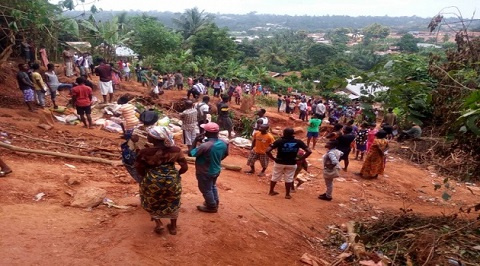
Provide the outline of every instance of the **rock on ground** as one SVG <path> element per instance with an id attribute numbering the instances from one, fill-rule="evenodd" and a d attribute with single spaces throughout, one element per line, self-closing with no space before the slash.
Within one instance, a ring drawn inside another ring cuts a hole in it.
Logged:
<path id="1" fill-rule="evenodd" d="M 105 198 L 107 194 L 106 190 L 100 188 L 92 187 L 83 187 L 85 188 L 80 188 L 75 194 L 73 200 L 71 204 L 72 207 L 87 208 L 91 207 L 95 207 L 102 203 L 103 199 Z"/>

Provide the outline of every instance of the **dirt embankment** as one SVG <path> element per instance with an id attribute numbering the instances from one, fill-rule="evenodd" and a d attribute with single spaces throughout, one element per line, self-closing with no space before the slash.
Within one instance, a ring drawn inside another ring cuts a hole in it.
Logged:
<path id="1" fill-rule="evenodd" d="M 197 187 L 193 165 L 189 165 L 189 171 L 182 176 L 182 206 L 176 236 L 155 234 L 148 214 L 139 206 L 138 187 L 122 167 L 16 152 L 0 149 L 1 156 L 15 172 L 0 180 L 0 235 L 1 265 L 79 265 L 83 264 L 104 265 L 183 265 L 187 264 L 202 265 L 300 265 L 299 258 L 306 252 L 332 262 L 339 251 L 336 247 L 324 246 L 320 240 L 329 238 L 328 225 L 339 225 L 350 220 L 375 219 L 387 212 L 397 211 L 401 208 L 411 209 L 422 215 L 438 215 L 455 212 L 460 207 L 471 206 L 478 198 L 480 191 L 467 188 L 464 184 L 454 184 L 453 198 L 446 202 L 441 199 L 442 191 L 435 191 L 433 183 L 442 182 L 443 177 L 435 172 L 420 168 L 396 156 L 389 156 L 385 175 L 376 180 L 362 180 L 351 174 L 360 170 L 361 162 L 353 160 L 348 172 L 342 172 L 342 178 L 335 181 L 333 202 L 318 201 L 317 196 L 325 190 L 321 172 L 321 157 L 325 151 L 320 143 L 309 159 L 311 179 L 296 192 L 291 200 L 284 199 L 282 183 L 276 186 L 281 195 L 274 197 L 267 195 L 271 164 L 267 172 L 267 178 L 224 170 L 218 180 L 221 202 L 218 214 L 199 213 L 195 206 L 204 201 Z M 118 153 L 121 140 L 118 134 L 109 133 L 98 128 L 91 130 L 56 123 L 54 129 L 47 131 L 36 127 L 41 114 L 28 112 L 21 102 L 0 106 L 0 132 L 20 133 L 34 138 L 60 142 L 75 146 L 99 148 L 96 154 L 90 150 L 39 141 L 19 135 L 9 134 L 1 139 L 23 147 L 104 157 L 115 158 L 98 152 Z M 105 205 L 83 209 L 69 206 L 74 193 L 83 187 L 97 187 L 105 190 L 108 198 L 121 205 L 130 206 L 126 209 L 109 208 Z M 267 116 L 271 117 L 272 127 L 306 126 L 277 113 L 274 108 L 268 108 Z M 231 155 L 226 159 L 226 163 L 245 166 L 248 150 L 232 147 Z M 134 82 L 129 82 L 122 85 L 117 94 L 126 93 L 147 97 L 147 90 Z M 186 92 L 167 91 L 158 102 L 167 105 L 184 97 Z M 13 99 L 21 97 L 9 77 L 6 90 L 3 84 L 0 99 L 7 97 Z M 40 192 L 45 194 L 39 201 L 33 200 Z M 166 113 L 175 116 L 177 111 L 165 109 Z"/>

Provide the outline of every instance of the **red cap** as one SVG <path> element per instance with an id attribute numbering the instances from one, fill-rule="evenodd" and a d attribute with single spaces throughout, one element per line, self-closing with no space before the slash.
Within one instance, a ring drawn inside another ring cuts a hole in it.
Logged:
<path id="1" fill-rule="evenodd" d="M 210 132 L 219 132 L 219 126 L 218 124 L 213 122 L 211 122 L 204 124 L 200 125 L 201 128 L 205 129 L 205 131 Z"/>

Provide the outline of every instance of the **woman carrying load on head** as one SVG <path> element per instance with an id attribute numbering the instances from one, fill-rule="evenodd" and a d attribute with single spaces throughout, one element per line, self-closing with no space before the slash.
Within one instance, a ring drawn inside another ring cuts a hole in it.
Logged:
<path id="1" fill-rule="evenodd" d="M 140 183 L 142 178 L 138 174 L 136 170 L 134 165 L 136 158 L 136 156 L 141 149 L 148 147 L 149 144 L 147 140 L 147 129 L 155 124 L 158 120 L 158 116 L 156 112 L 152 110 L 149 110 L 142 112 L 139 119 L 142 124 L 137 125 L 132 129 L 125 129 L 124 134 L 125 142 L 121 144 L 122 156 L 122 161 L 126 169 L 129 173 L 135 180 L 138 183 Z"/>
<path id="2" fill-rule="evenodd" d="M 173 136 L 167 127 L 161 126 L 149 127 L 147 138 L 149 142 L 153 144 L 153 147 L 145 148 L 138 153 L 135 164 L 136 169 L 138 173 L 142 178 L 140 185 L 140 194 L 142 207 L 151 214 L 151 219 L 157 224 L 154 230 L 158 235 L 165 230 L 160 219 L 165 218 L 170 219 L 170 223 L 167 227 L 170 234 L 176 235 L 176 224 L 180 207 L 180 201 L 182 189 L 181 184 L 181 174 L 185 173 L 188 169 L 187 162 L 180 148 L 174 145 Z M 180 165 L 179 171 L 175 167 L 175 162 Z"/>

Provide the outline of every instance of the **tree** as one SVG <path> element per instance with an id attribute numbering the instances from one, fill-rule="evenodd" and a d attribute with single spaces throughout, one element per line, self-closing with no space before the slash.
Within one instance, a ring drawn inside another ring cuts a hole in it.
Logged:
<path id="1" fill-rule="evenodd" d="M 418 50 L 417 43 L 420 41 L 411 34 L 404 34 L 400 39 L 397 44 L 399 47 L 401 51 L 410 52 L 417 52 Z"/>
<path id="2" fill-rule="evenodd" d="M 389 90 L 378 93 L 375 101 L 383 103 L 385 107 L 389 107 L 396 108 L 399 112 L 399 120 L 406 122 L 414 122 L 420 125 L 424 123 L 431 123 L 432 110 L 431 95 L 435 82 L 429 75 L 428 70 L 428 61 L 427 57 L 416 54 L 401 54 L 392 57 L 390 61 L 376 71 L 375 74 L 365 78 L 366 84 L 389 87 Z"/>
<path id="3" fill-rule="evenodd" d="M 123 30 L 119 23 L 119 17 L 114 17 L 108 21 L 97 22 L 93 17 L 92 21 L 86 20 L 81 20 L 80 25 L 86 29 L 90 34 L 90 36 L 86 37 L 93 45 L 101 45 L 103 50 L 103 56 L 108 59 L 115 55 L 115 50 L 117 46 L 122 46 L 126 45 L 129 41 L 134 32 L 131 30 L 129 31 Z"/>
<path id="4" fill-rule="evenodd" d="M 133 31 L 131 38 L 128 43 L 133 50 L 143 56 L 149 55 L 160 56 L 160 55 L 174 51 L 181 45 L 181 36 L 170 31 L 154 18 L 143 15 L 145 16 L 131 17 L 126 26 Z"/>
<path id="5" fill-rule="evenodd" d="M 180 16 L 179 18 L 175 18 L 172 20 L 182 34 L 183 38 L 187 40 L 192 36 L 196 35 L 200 31 L 209 25 L 213 20 L 213 15 L 204 13 L 204 10 L 201 11 L 196 7 L 190 9 L 186 9 Z"/>
<path id="6" fill-rule="evenodd" d="M 272 45 L 262 49 L 260 52 L 260 58 L 261 62 L 267 65 L 284 65 L 286 62 L 286 58 L 285 51 L 277 45 Z"/>
<path id="7" fill-rule="evenodd" d="M 350 38 L 346 35 L 349 33 L 350 33 L 350 29 L 346 28 L 339 28 L 326 32 L 328 33 L 324 36 L 328 39 L 331 40 L 332 44 L 337 45 L 345 45 L 348 43 L 349 39 Z"/>
<path id="8" fill-rule="evenodd" d="M 218 63 L 222 61 L 228 60 L 236 56 L 236 44 L 229 36 L 227 29 L 220 29 L 214 24 L 209 24 L 200 31 L 193 36 L 191 40 L 191 46 L 192 52 L 194 56 L 208 57 L 212 57 L 214 61 Z"/>
<path id="9" fill-rule="evenodd" d="M 51 4 L 47 1 L 37 0 L 25 1 L 5 0 L 1 2 L 2 7 L 0 10 L 0 63 L 4 62 L 9 58 L 13 51 L 13 47 L 18 44 L 17 40 L 27 40 L 27 38 L 34 42 L 38 47 L 38 40 L 42 40 L 42 44 L 45 45 L 56 42 L 56 36 L 55 31 L 59 29 L 56 18 L 62 12 L 59 6 Z"/>
<path id="10" fill-rule="evenodd" d="M 307 52 L 308 57 L 313 65 L 325 64 L 329 59 L 337 55 L 337 50 L 331 45 L 323 44 L 319 43 L 321 44 L 315 44 L 310 47 Z"/>
<path id="11" fill-rule="evenodd" d="M 390 28 L 377 23 L 375 23 L 368 26 L 363 29 L 364 38 L 371 39 L 382 39 L 386 38 L 389 34 L 390 32 Z"/>

